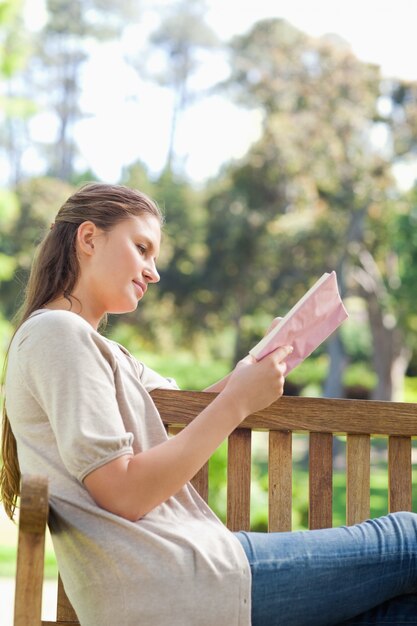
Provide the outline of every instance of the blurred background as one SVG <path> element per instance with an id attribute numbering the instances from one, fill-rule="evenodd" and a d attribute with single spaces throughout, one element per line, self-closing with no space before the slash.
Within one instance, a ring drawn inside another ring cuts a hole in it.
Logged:
<path id="1" fill-rule="evenodd" d="M 258 340 L 274 316 L 283 315 L 324 271 L 335 270 L 350 318 L 339 331 L 288 377 L 286 393 L 412 401 L 417 396 L 417 320 L 415 291 L 417 243 L 417 159 L 417 45 L 413 31 L 417 10 L 413 1 L 367 3 L 321 0 L 311 6 L 306 0 L 243 2 L 212 0 L 149 1 L 143 0 L 4 0 L 0 1 L 1 72 L 0 131 L 0 309 L 2 350 L 7 346 L 12 319 L 20 303 L 35 243 L 42 237 L 64 199 L 84 182 L 95 180 L 136 186 L 153 196 L 164 210 L 166 223 L 160 267 L 162 280 L 133 315 L 111 319 L 106 332 L 164 373 L 176 376 L 180 385 L 199 389 L 223 374 Z"/>
<path id="2" fill-rule="evenodd" d="M 287 378 L 286 394 L 386 400 L 417 400 L 417 86 L 417 6 L 414 0 L 351 2 L 343 0 L 259 0 L 252 2 L 225 0 L 117 0 L 0 0 L 0 348 L 4 355 L 12 330 L 12 319 L 20 304 L 35 244 L 43 237 L 62 202 L 84 182 L 95 180 L 136 186 L 154 197 L 165 212 L 166 222 L 160 265 L 161 281 L 132 315 L 111 318 L 105 332 L 161 373 L 175 377 L 182 388 L 200 389 L 222 376 L 262 335 L 273 317 L 285 314 L 324 271 L 335 270 L 350 320 Z M 258 459 L 260 513 L 253 524 L 263 528 L 265 446 L 260 440 Z M 225 452 L 219 451 L 212 473 L 221 494 Z M 380 513 L 386 504 L 374 484 L 373 512 Z M 306 447 L 300 442 L 300 485 L 305 477 Z M 306 505 L 300 502 L 296 525 L 305 526 Z M 385 452 L 377 446 L 374 459 L 385 460 Z M 342 462 L 335 449 L 335 464 Z"/>

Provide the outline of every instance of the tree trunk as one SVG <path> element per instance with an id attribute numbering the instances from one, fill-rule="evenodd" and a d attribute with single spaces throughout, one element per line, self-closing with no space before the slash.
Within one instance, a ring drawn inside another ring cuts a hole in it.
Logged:
<path id="1" fill-rule="evenodd" d="M 331 398 L 340 398 L 344 397 L 343 374 L 347 366 L 348 362 L 340 336 L 339 331 L 329 339 L 327 348 L 330 360 L 328 374 L 324 385 L 323 396 Z M 342 247 L 342 252 L 336 267 L 339 291 L 342 299 L 346 296 L 346 275 L 348 271 L 348 256 L 347 252 L 352 242 L 360 242 L 363 238 L 363 224 L 367 209 L 366 205 L 361 208 L 351 213 L 348 225 L 346 230 L 344 243 Z M 347 181 L 346 187 L 351 188 L 350 181 Z"/>
<path id="2" fill-rule="evenodd" d="M 402 335 L 393 316 L 384 314 L 380 306 L 376 295 L 372 293 L 367 293 L 367 305 L 374 350 L 373 357 L 374 368 L 378 378 L 378 382 L 372 393 L 372 399 L 387 401 L 403 401 L 404 377 L 411 356 L 411 350 L 403 346 Z"/>
<path id="3" fill-rule="evenodd" d="M 343 374 L 347 364 L 347 360 L 340 337 L 340 333 L 336 332 L 328 341 L 328 353 L 330 358 L 328 374 L 324 386 L 323 393 L 323 397 L 334 398 L 340 398 L 344 397 L 344 389 L 342 380 Z"/>

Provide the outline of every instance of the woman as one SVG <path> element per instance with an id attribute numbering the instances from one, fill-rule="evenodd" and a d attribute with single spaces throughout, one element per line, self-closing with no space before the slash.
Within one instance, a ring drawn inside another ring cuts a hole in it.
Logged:
<path id="1" fill-rule="evenodd" d="M 414 597 L 403 595 L 417 591 L 417 523 L 414 514 L 393 515 L 348 529 L 276 534 L 232 533 L 225 528 L 188 482 L 223 440 L 246 417 L 282 396 L 288 345 L 258 362 L 247 356 L 232 373 L 209 389 L 219 394 L 178 436 L 168 439 L 149 392 L 158 387 L 176 387 L 174 382 L 163 378 L 134 359 L 123 347 L 103 337 L 97 330 L 106 314 L 133 311 L 151 284 L 160 280 L 155 264 L 159 253 L 162 218 L 155 204 L 142 193 L 120 186 L 90 184 L 80 189 L 64 204 L 40 247 L 32 269 L 20 324 L 11 343 L 8 359 L 3 440 L 2 496 L 7 513 L 12 517 L 19 487 L 20 472 L 46 474 L 50 481 L 51 531 L 65 589 L 83 626 L 111 625 L 198 626 L 212 625 L 333 624 L 363 614 L 352 623 L 393 623 L 393 616 L 411 625 L 417 605 Z M 382 610 L 392 621 L 381 621 Z"/>

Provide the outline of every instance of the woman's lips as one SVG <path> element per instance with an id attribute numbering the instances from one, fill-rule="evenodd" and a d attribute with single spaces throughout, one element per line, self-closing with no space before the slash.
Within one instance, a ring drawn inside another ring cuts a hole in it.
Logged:
<path id="1" fill-rule="evenodd" d="M 136 290 L 139 292 L 140 296 L 143 296 L 145 293 L 147 289 L 147 285 L 146 284 L 136 280 L 134 280 L 132 281 L 135 286 Z"/>

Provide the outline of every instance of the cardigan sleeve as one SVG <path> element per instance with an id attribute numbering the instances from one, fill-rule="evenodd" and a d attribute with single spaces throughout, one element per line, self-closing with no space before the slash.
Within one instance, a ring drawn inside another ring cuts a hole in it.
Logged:
<path id="1" fill-rule="evenodd" d="M 126 431 L 118 405 L 114 376 L 116 362 L 104 338 L 84 320 L 74 313 L 63 311 L 48 311 L 31 319 L 19 336 L 18 359 L 22 380 L 47 417 L 54 433 L 61 458 L 68 472 L 80 481 L 90 472 L 118 457 L 132 452 L 133 434 Z"/>

